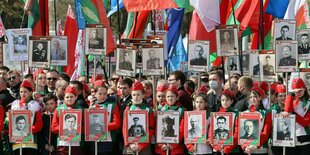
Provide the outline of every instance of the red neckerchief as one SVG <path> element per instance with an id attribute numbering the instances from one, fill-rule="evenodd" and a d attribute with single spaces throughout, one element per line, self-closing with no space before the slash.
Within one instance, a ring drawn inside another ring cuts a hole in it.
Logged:
<path id="1" fill-rule="evenodd" d="M 220 107 L 219 112 L 227 112 L 225 111 L 227 110 L 222 107 Z"/>
<path id="2" fill-rule="evenodd" d="M 251 105 L 249 109 L 251 111 L 249 112 L 253 112 L 257 111 L 257 107 L 255 105 Z"/>
<path id="3" fill-rule="evenodd" d="M 23 106 L 24 104 L 26 107 L 26 102 L 27 104 L 26 100 L 22 99 L 20 99 L 19 103 L 21 109 Z"/>

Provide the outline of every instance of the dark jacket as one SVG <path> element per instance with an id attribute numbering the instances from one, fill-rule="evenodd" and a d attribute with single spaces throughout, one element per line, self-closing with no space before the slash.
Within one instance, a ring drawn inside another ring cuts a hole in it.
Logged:
<path id="1" fill-rule="evenodd" d="M 187 111 L 192 111 L 193 109 L 193 104 L 192 99 L 190 95 L 185 89 L 183 86 L 182 86 L 178 88 L 178 98 L 179 104 L 185 108 L 186 108 Z"/>
<path id="2" fill-rule="evenodd" d="M 11 92 L 11 94 L 15 99 L 19 99 L 20 95 L 19 93 L 19 89 L 21 84 L 21 81 L 20 83 L 13 87 L 11 87 L 9 88 Z"/>
<path id="3" fill-rule="evenodd" d="M 10 94 L 9 90 L 4 90 L 0 92 L 0 101 L 2 101 L 2 105 L 5 110 L 7 106 L 15 100 L 15 98 Z"/>
<path id="4" fill-rule="evenodd" d="M 43 123 L 43 127 L 39 134 L 40 143 L 39 144 L 39 149 L 42 155 L 47 155 L 49 154 L 48 151 L 45 150 L 45 145 L 48 144 L 49 144 L 50 125 L 50 115 L 43 113 L 42 115 Z M 50 142 L 51 142 L 50 144 L 54 146 L 55 149 L 57 148 L 57 137 L 58 135 L 51 132 L 51 137 Z M 57 153 L 55 152 L 56 151 L 52 152 L 52 155 L 54 155 Z M 51 114 L 51 119 L 53 116 L 53 114 Z"/>
<path id="5" fill-rule="evenodd" d="M 88 108 L 89 106 L 83 96 L 84 95 L 78 95 L 76 102 L 76 104 L 84 108 Z"/>

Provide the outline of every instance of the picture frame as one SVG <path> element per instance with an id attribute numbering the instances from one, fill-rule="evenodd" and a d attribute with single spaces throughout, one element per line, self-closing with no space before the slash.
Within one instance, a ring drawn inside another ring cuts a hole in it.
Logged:
<path id="1" fill-rule="evenodd" d="M 275 71 L 276 66 L 275 65 L 275 51 L 273 50 L 261 50 L 259 54 L 260 68 L 260 80 L 263 81 L 268 82 L 272 82 L 277 81 L 277 75 Z"/>
<path id="2" fill-rule="evenodd" d="M 107 141 L 108 139 L 108 113 L 107 109 L 84 109 L 85 127 L 85 141 L 95 141 L 100 142 Z"/>
<path id="3" fill-rule="evenodd" d="M 165 143 L 165 144 L 169 143 L 173 143 L 178 144 L 179 142 L 179 127 L 180 115 L 179 111 L 169 111 L 161 112 L 163 111 L 158 111 L 157 114 L 157 125 L 156 142 L 159 143 Z"/>
<path id="4" fill-rule="evenodd" d="M 142 64 L 143 74 L 146 75 L 163 75 L 164 73 L 164 45 L 162 44 L 150 44 L 148 45 L 142 45 Z"/>
<path id="5" fill-rule="evenodd" d="M 211 138 L 211 144 L 220 146 L 229 145 L 233 145 L 234 124 L 234 122 L 235 114 L 231 112 L 211 112 L 211 118 L 210 127 L 211 135 L 210 140 Z"/>
<path id="6" fill-rule="evenodd" d="M 263 125 L 261 123 L 261 114 L 258 112 L 243 112 L 239 113 L 239 130 L 238 141 L 238 145 L 249 144 L 259 146 L 260 144 L 260 132 L 262 128 Z"/>
<path id="7" fill-rule="evenodd" d="M 124 135 L 126 138 L 128 143 L 148 143 L 149 141 L 149 124 L 148 111 L 146 110 L 126 110 L 124 113 L 124 118 L 125 124 L 124 128 L 126 129 Z"/>
<path id="8" fill-rule="evenodd" d="M 293 40 L 291 41 L 276 41 L 275 47 L 276 51 L 276 71 L 277 73 L 286 72 L 293 72 L 297 70 L 298 61 L 297 57 L 298 58 L 297 54 L 298 46 L 297 41 Z"/>
<path id="9" fill-rule="evenodd" d="M 6 30 L 6 35 L 8 39 L 9 57 L 9 59 L 7 60 L 14 61 L 24 61 L 28 60 L 29 41 L 29 36 L 33 35 L 32 34 L 32 32 L 31 28 L 22 28 L 20 29 L 10 29 Z"/>
<path id="10" fill-rule="evenodd" d="M 310 35 L 310 29 L 302 29 L 300 30 L 296 30 L 296 34 L 298 45 L 298 60 L 309 60 L 310 58 L 310 43 L 309 39 Z"/>
<path id="11" fill-rule="evenodd" d="M 252 79 L 253 77 L 253 80 L 258 81 L 260 80 L 260 65 L 259 50 L 250 50 L 249 53 L 250 60 L 249 63 L 249 74 Z"/>
<path id="12" fill-rule="evenodd" d="M 82 110 L 80 109 L 62 109 L 60 110 L 59 127 L 59 138 L 61 141 L 70 142 L 77 142 L 81 141 L 81 134 L 82 114 Z"/>
<path id="13" fill-rule="evenodd" d="M 205 143 L 207 139 L 207 129 L 209 124 L 207 124 L 206 117 L 206 111 L 185 111 L 184 118 L 184 138 L 185 144 L 192 143 Z"/>
<path id="14" fill-rule="evenodd" d="M 236 25 L 222 25 L 216 27 L 216 36 L 217 54 L 219 56 L 228 56 L 235 55 L 235 53 L 237 53 L 239 49 L 238 44 L 238 26 Z"/>
<path id="15" fill-rule="evenodd" d="M 241 57 L 242 66 L 241 64 L 239 65 L 243 67 L 239 67 L 242 69 L 244 77 L 245 76 L 249 76 L 250 74 L 249 75 L 250 71 L 250 61 L 253 59 L 250 59 L 250 51 L 246 50 L 248 51 L 243 51 Z"/>
<path id="16" fill-rule="evenodd" d="M 29 67 L 36 68 L 49 68 L 51 61 L 50 56 L 51 56 L 50 52 L 51 42 L 51 37 L 47 37 L 43 36 L 44 37 L 34 36 L 30 36 L 29 39 L 29 57 L 28 61 Z"/>
<path id="17" fill-rule="evenodd" d="M 273 121 L 273 146 L 290 147 L 295 147 L 295 142 L 296 138 L 295 134 L 295 130 L 296 116 L 292 114 L 285 118 L 279 114 L 274 114 Z"/>
<path id="18" fill-rule="evenodd" d="M 31 111 L 29 110 L 10 110 L 9 113 L 9 138 L 10 142 L 15 143 L 33 143 L 32 126 L 32 122 Z"/>
<path id="19" fill-rule="evenodd" d="M 208 71 L 209 61 L 210 42 L 209 41 L 199 40 L 191 40 L 189 41 L 188 54 L 188 69 L 189 71 L 198 72 L 203 72 Z"/>
<path id="20" fill-rule="evenodd" d="M 232 56 L 227 56 L 226 62 L 225 65 L 226 69 L 229 70 L 230 75 L 231 74 L 236 73 L 240 74 L 241 70 L 240 64 L 239 57 L 238 55 L 230 55 Z"/>
<path id="21" fill-rule="evenodd" d="M 140 69 L 141 68 L 142 70 L 142 57 L 143 45 L 151 44 L 151 40 L 149 39 L 122 39 L 123 42 L 122 43 L 127 46 L 132 46 L 136 47 L 137 50 L 136 55 L 136 67 Z"/>
<path id="22" fill-rule="evenodd" d="M 295 20 L 287 19 L 275 19 L 273 22 L 274 29 L 273 33 L 274 43 L 276 43 L 276 41 L 291 40 L 295 40 L 296 38 L 296 22 Z"/>
<path id="23" fill-rule="evenodd" d="M 22 71 L 21 65 L 21 61 L 11 61 L 10 58 L 10 51 L 8 43 L 1 43 L 3 51 L 3 65 L 8 67 L 9 68 L 13 70 L 16 70 L 21 73 Z"/>
<path id="24" fill-rule="evenodd" d="M 127 76 L 134 77 L 136 72 L 136 55 L 137 51 L 136 47 L 132 46 L 118 45 L 117 51 L 116 68 L 116 74 L 123 76 Z"/>
<path id="25" fill-rule="evenodd" d="M 89 74 L 93 74 L 94 73 L 95 65 L 96 67 L 96 75 L 101 74 L 103 75 L 104 73 L 104 63 L 105 63 L 102 55 L 91 55 L 93 56 L 89 56 L 88 59 L 88 64 Z M 85 67 L 85 71 L 86 73 L 86 69 Z M 86 63 L 85 65 L 87 65 Z"/>
<path id="26" fill-rule="evenodd" d="M 88 55 L 92 54 L 93 55 L 106 55 L 107 41 L 107 29 L 104 25 L 100 24 L 88 24 L 86 25 L 85 42 L 85 54 Z"/>
<path id="27" fill-rule="evenodd" d="M 68 41 L 67 36 L 53 36 L 51 40 L 51 51 L 50 53 L 51 65 L 56 66 L 67 66 L 68 64 Z"/>

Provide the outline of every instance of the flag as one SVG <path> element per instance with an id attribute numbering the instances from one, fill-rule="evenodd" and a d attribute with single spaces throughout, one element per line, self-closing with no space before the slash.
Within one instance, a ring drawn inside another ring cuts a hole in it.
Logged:
<path id="1" fill-rule="evenodd" d="M 25 10 L 28 12 L 28 28 L 32 28 L 32 33 L 33 35 L 42 36 L 48 36 L 49 34 L 49 23 L 48 4 L 48 0 L 40 0 L 38 4 L 38 0 L 27 0 L 25 4 L 24 9 Z"/>
<path id="2" fill-rule="evenodd" d="M 278 19 L 283 19 L 284 16 L 288 6 L 289 2 L 289 0 L 270 0 L 267 7 L 266 12 L 267 13 L 274 16 L 275 17 L 280 18 Z"/>
<path id="3" fill-rule="evenodd" d="M 182 35 L 180 34 L 178 41 L 176 45 L 176 49 L 174 54 L 173 52 L 173 54 L 168 62 L 169 62 L 170 69 L 171 73 L 173 71 L 179 70 L 182 70 L 182 65 L 180 65 L 187 61 L 187 54 L 185 50 L 183 42 Z"/>
<path id="4" fill-rule="evenodd" d="M 75 69 L 75 65 L 74 67 L 75 61 L 75 54 L 76 44 L 78 36 L 78 27 L 76 19 L 74 14 L 70 5 L 69 4 L 66 19 L 66 21 L 64 33 L 67 36 L 68 40 L 68 66 L 64 68 L 64 69 L 69 76 L 71 76 L 73 73 Z"/>
<path id="5" fill-rule="evenodd" d="M 85 29 L 86 25 L 86 21 L 82 13 L 82 0 L 75 0 L 75 6 L 77 18 L 78 26 L 79 29 Z"/>
<path id="6" fill-rule="evenodd" d="M 227 0 L 221 0 L 220 5 L 220 23 L 223 25 L 225 25 L 228 20 L 231 16 L 229 15 L 232 15 L 233 6 L 235 6 L 238 0 L 231 0 L 233 1 Z"/>
<path id="7" fill-rule="evenodd" d="M 5 28 L 3 24 L 1 16 L 0 17 L 0 38 L 2 38 L 5 34 Z"/>
<path id="8" fill-rule="evenodd" d="M 240 22 L 240 30 L 241 32 L 245 30 L 248 26 L 251 28 L 252 32 L 254 32 L 258 31 L 259 27 L 259 23 L 260 19 L 259 20 L 260 8 L 260 0 L 243 0 L 242 4 L 236 9 L 235 14 L 236 19 Z"/>
<path id="9" fill-rule="evenodd" d="M 62 36 L 63 34 L 63 30 L 61 20 L 58 20 L 56 26 L 56 32 L 57 36 Z"/>
<path id="10" fill-rule="evenodd" d="M 128 13 L 129 12 L 133 12 L 151 10 L 159 10 L 173 8 L 184 8 L 186 9 L 185 12 L 190 12 L 192 9 L 189 3 L 189 0 L 124 0 L 124 5 Z"/>
<path id="11" fill-rule="evenodd" d="M 191 0 L 190 3 L 195 9 L 197 12 L 199 17 L 207 31 L 209 32 L 215 28 L 215 26 L 219 25 L 220 23 L 220 18 L 219 5 L 219 1 L 217 0 Z"/>
<path id="12" fill-rule="evenodd" d="M 111 0 L 110 10 L 107 15 L 109 18 L 113 13 L 117 12 L 117 0 Z M 119 4 L 118 3 L 119 7 L 118 5 L 119 9 L 119 10 L 123 8 L 124 8 L 123 0 L 118 0 Z"/>
<path id="13" fill-rule="evenodd" d="M 138 12 L 135 12 L 133 23 L 131 30 L 129 33 L 128 37 L 126 38 L 143 38 L 144 30 L 146 26 L 150 12 L 151 11 L 142 11 Z"/>
<path id="14" fill-rule="evenodd" d="M 284 19 L 295 19 L 296 21 L 296 27 L 297 29 L 310 28 L 309 15 L 308 9 L 308 5 L 306 0 L 290 0 L 290 2 L 288 6 L 285 14 Z"/>
<path id="15" fill-rule="evenodd" d="M 24 10 L 27 11 L 28 15 L 28 28 L 33 28 L 38 21 L 39 21 L 40 17 L 40 10 L 38 0 L 27 0 L 26 4 L 25 2 Z"/>
<path id="16" fill-rule="evenodd" d="M 71 77 L 71 80 L 75 80 L 81 75 L 83 75 L 85 68 L 84 69 L 85 63 L 85 49 L 84 51 L 85 43 L 85 39 L 84 41 L 85 35 L 85 28 L 84 30 L 80 29 L 79 31 L 78 29 L 78 35 L 76 43 L 75 53 L 74 54 L 75 56 L 74 71 Z"/>
<path id="17" fill-rule="evenodd" d="M 127 22 L 125 30 L 122 35 L 121 37 L 124 38 L 128 38 L 130 32 L 132 28 L 134 22 L 135 14 L 134 12 L 129 12 L 127 16 Z"/>

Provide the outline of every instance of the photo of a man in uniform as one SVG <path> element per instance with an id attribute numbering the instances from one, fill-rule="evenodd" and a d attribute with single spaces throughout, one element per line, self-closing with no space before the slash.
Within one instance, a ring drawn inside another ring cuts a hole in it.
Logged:
<path id="1" fill-rule="evenodd" d="M 285 26 L 282 26 L 280 31 L 281 35 L 280 37 L 276 38 L 276 40 L 292 40 L 292 38 L 288 37 L 289 30 L 289 26 L 287 25 L 283 25 Z"/>
<path id="2" fill-rule="evenodd" d="M 51 60 L 65 60 L 66 58 L 66 53 L 64 49 L 60 48 L 60 44 L 58 40 L 54 40 L 53 45 L 54 45 L 51 51 Z"/>
<path id="3" fill-rule="evenodd" d="M 15 122 L 15 127 L 13 131 L 13 136 L 27 136 L 27 122 L 25 117 L 21 115 L 19 116 L 17 116 Z"/>
<path id="4" fill-rule="evenodd" d="M 190 117 L 190 123 L 191 127 L 188 131 L 188 137 L 192 138 L 199 137 L 202 135 L 202 130 L 200 126 L 198 125 L 201 125 L 198 117 Z"/>
<path id="5" fill-rule="evenodd" d="M 200 45 L 196 45 L 194 49 L 195 55 L 196 57 L 191 60 L 190 61 L 190 65 L 198 65 L 202 66 L 203 65 L 207 65 L 207 59 L 203 56 L 204 54 L 204 50 L 202 46 Z"/>
<path id="6" fill-rule="evenodd" d="M 291 54 L 292 51 L 291 46 L 286 45 L 282 48 L 282 52 L 283 58 L 280 59 L 279 66 L 295 66 L 296 64 L 296 59 L 294 58 L 293 57 Z"/>
<path id="7" fill-rule="evenodd" d="M 69 136 L 72 135 L 76 135 L 77 133 L 77 129 L 75 127 L 77 118 L 76 117 L 74 114 L 67 114 L 65 117 L 65 127 L 66 127 L 63 131 L 63 135 Z"/>
<path id="8" fill-rule="evenodd" d="M 41 42 L 39 42 L 36 47 L 37 48 L 33 50 L 33 52 L 32 61 L 39 62 L 47 62 L 47 51 L 44 47 L 43 43 Z"/>
<path id="9" fill-rule="evenodd" d="M 162 121 L 163 129 L 162 127 L 161 136 L 164 137 L 177 137 L 177 135 L 175 133 L 175 129 L 174 131 L 173 127 L 175 123 L 175 120 L 174 119 L 169 117 L 168 115 L 167 117 L 163 118 Z"/>
<path id="10" fill-rule="evenodd" d="M 221 38 L 221 51 L 224 52 L 228 52 L 228 50 L 234 50 L 234 40 L 232 32 L 234 31 L 230 30 L 223 30 L 223 32 Z"/>
<path id="11" fill-rule="evenodd" d="M 119 68 L 119 69 L 132 71 L 133 70 L 131 60 L 131 58 L 128 51 L 124 50 L 122 59 L 120 59 Z"/>
<path id="12" fill-rule="evenodd" d="M 214 130 L 214 139 L 218 139 L 219 140 L 223 139 L 227 139 L 229 135 L 229 130 L 225 129 L 225 127 L 227 123 L 226 121 L 227 121 L 225 117 L 224 116 L 220 116 L 217 118 L 217 122 L 216 123 L 218 128 Z"/>
<path id="13" fill-rule="evenodd" d="M 300 43 L 301 42 L 300 46 L 298 46 L 298 54 L 308 54 L 310 53 L 309 38 L 308 34 L 302 34 L 301 37 Z"/>
<path id="14" fill-rule="evenodd" d="M 92 135 L 103 134 L 104 132 L 104 126 L 101 122 L 100 124 L 100 118 L 97 114 L 93 114 L 92 116 L 91 114 L 93 122 L 90 126 L 90 134 Z"/>
<path id="15" fill-rule="evenodd" d="M 134 124 L 132 125 L 131 126 L 128 131 L 129 135 L 129 137 L 134 137 L 145 136 L 146 134 L 143 126 L 139 124 L 138 125 L 139 117 L 135 117 L 133 118 Z"/>
<path id="16" fill-rule="evenodd" d="M 235 59 L 232 57 L 230 57 L 229 60 L 229 67 L 231 71 L 236 71 L 237 69 L 237 64 L 235 63 Z"/>
<path id="17" fill-rule="evenodd" d="M 98 49 L 103 49 L 103 39 L 99 37 L 99 30 L 97 29 L 92 29 L 90 35 L 89 44 L 89 48 Z"/>
<path id="18" fill-rule="evenodd" d="M 242 125 L 244 125 L 243 127 L 244 135 L 239 138 L 242 139 L 257 139 L 258 137 L 257 133 L 253 132 L 256 131 L 254 130 L 259 131 L 255 128 L 257 128 L 257 120 L 246 120 L 242 123 L 245 123 Z"/>
<path id="19" fill-rule="evenodd" d="M 273 66 L 270 64 L 271 58 L 268 54 L 265 58 L 266 63 L 267 64 L 263 65 L 263 75 L 271 76 L 275 75 L 274 70 L 274 66 Z"/>
<path id="20" fill-rule="evenodd" d="M 148 56 L 149 54 L 149 59 L 146 61 L 147 65 L 147 69 L 159 69 L 160 67 L 160 60 L 157 56 L 156 58 L 156 54 L 154 50 L 152 48 L 150 51 L 149 49 Z"/>

